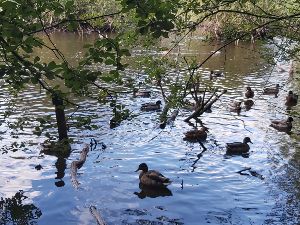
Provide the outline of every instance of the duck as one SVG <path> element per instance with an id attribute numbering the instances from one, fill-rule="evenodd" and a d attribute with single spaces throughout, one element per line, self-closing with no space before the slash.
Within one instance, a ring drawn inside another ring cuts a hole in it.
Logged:
<path id="1" fill-rule="evenodd" d="M 142 97 L 146 98 L 151 97 L 151 91 L 143 90 L 138 90 L 136 87 L 133 91 L 133 97 Z"/>
<path id="2" fill-rule="evenodd" d="M 211 70 L 213 71 L 210 71 L 210 80 L 211 80 L 215 77 L 221 77 L 225 75 L 221 72 L 215 71 Z"/>
<path id="3" fill-rule="evenodd" d="M 252 87 L 247 86 L 249 87 L 246 87 L 245 97 L 248 98 L 253 98 L 254 97 L 254 93 L 252 89 L 250 88 Z"/>
<path id="4" fill-rule="evenodd" d="M 250 145 L 249 147 L 248 143 L 252 143 L 251 139 L 249 137 L 245 137 L 243 140 L 243 142 L 239 142 L 227 143 L 226 146 L 227 151 L 226 154 L 244 154 L 249 152 L 250 148 Z"/>
<path id="5" fill-rule="evenodd" d="M 286 98 L 286 103 L 284 103 L 288 106 L 293 106 L 297 105 L 298 97 L 298 95 L 294 94 L 291 90 L 290 92 L 289 90 L 288 95 Z"/>
<path id="6" fill-rule="evenodd" d="M 232 112 L 237 112 L 239 115 L 241 111 L 241 103 L 243 103 L 239 101 L 235 101 L 230 103 L 229 104 L 229 110 Z"/>
<path id="7" fill-rule="evenodd" d="M 279 92 L 279 84 L 276 84 L 275 88 L 264 88 L 263 90 L 263 94 L 266 95 L 274 95 L 272 94 L 277 95 Z"/>
<path id="8" fill-rule="evenodd" d="M 187 100 L 186 99 L 183 103 L 183 107 L 184 109 L 193 111 L 196 110 L 202 106 L 202 98 L 201 95 L 196 103 L 195 102 L 191 102 Z"/>
<path id="9" fill-rule="evenodd" d="M 185 137 L 183 139 L 187 141 L 194 142 L 201 141 L 202 139 L 202 141 L 206 140 L 207 136 L 208 128 L 203 126 L 204 127 L 202 127 L 198 130 L 199 129 L 195 130 L 192 130 L 185 133 Z"/>
<path id="10" fill-rule="evenodd" d="M 287 133 L 291 131 L 292 127 L 293 118 L 292 117 L 289 117 L 285 120 L 273 120 L 272 119 L 271 124 L 270 126 L 281 132 L 287 132 Z"/>
<path id="11" fill-rule="evenodd" d="M 163 175 L 158 171 L 154 170 L 148 170 L 148 167 L 146 163 L 141 163 L 138 168 L 135 172 L 141 171 L 139 175 L 140 184 L 146 187 L 161 188 L 165 187 L 172 183 L 172 181 L 168 178 Z"/>
<path id="12" fill-rule="evenodd" d="M 160 109 L 160 105 L 163 103 L 159 100 L 155 103 L 146 103 L 142 104 L 141 109 L 140 107 L 141 111 L 153 111 L 158 110 Z"/>
<path id="13" fill-rule="evenodd" d="M 250 99 L 248 99 L 244 101 L 244 105 L 246 110 L 250 110 L 253 105 L 254 105 L 254 101 Z"/>

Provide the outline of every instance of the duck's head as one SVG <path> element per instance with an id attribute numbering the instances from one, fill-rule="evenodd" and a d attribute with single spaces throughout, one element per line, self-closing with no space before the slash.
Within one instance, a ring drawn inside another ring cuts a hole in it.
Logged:
<path id="1" fill-rule="evenodd" d="M 292 117 L 288 117 L 287 122 L 292 122 L 293 120 L 293 118 Z"/>
<path id="2" fill-rule="evenodd" d="M 279 88 L 281 86 L 278 84 L 276 84 L 276 88 Z"/>
<path id="3" fill-rule="evenodd" d="M 247 91 L 251 91 L 251 87 L 247 86 L 246 89 Z"/>
<path id="4" fill-rule="evenodd" d="M 135 172 L 137 172 L 141 170 L 141 171 L 146 172 L 148 171 L 148 167 L 146 163 L 141 163 L 138 168 Z"/>
<path id="5" fill-rule="evenodd" d="M 249 137 L 245 137 L 243 141 L 243 143 L 247 144 L 248 143 L 252 143 L 253 144 L 250 138 Z"/>
<path id="6" fill-rule="evenodd" d="M 288 94 L 289 95 L 293 95 L 293 91 L 289 91 Z"/>
<path id="7" fill-rule="evenodd" d="M 156 105 L 161 105 L 162 103 L 159 99 L 156 103 Z"/>

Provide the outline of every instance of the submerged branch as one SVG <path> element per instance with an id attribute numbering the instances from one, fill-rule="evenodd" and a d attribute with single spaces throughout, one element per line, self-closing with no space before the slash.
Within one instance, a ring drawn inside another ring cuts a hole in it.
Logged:
<path id="1" fill-rule="evenodd" d="M 211 97 L 206 103 L 203 107 L 198 108 L 188 117 L 183 121 L 187 122 L 191 119 L 195 119 L 201 115 L 207 110 L 210 109 L 210 108 L 221 96 L 227 92 L 227 90 L 223 90 L 221 94 L 217 95 L 216 94 L 214 98 Z"/>
<path id="2" fill-rule="evenodd" d="M 79 181 L 77 179 L 77 170 L 81 168 L 84 163 L 85 163 L 87 155 L 89 151 L 89 146 L 90 145 L 86 144 L 82 151 L 80 155 L 80 159 L 77 161 L 73 161 L 71 164 L 70 172 L 71 174 L 71 181 L 73 185 L 76 189 L 79 187 Z"/>
<path id="3" fill-rule="evenodd" d="M 95 206 L 90 206 L 90 208 L 89 208 L 91 213 L 96 220 L 97 224 L 100 225 L 106 225 L 105 221 L 103 219 Z"/>

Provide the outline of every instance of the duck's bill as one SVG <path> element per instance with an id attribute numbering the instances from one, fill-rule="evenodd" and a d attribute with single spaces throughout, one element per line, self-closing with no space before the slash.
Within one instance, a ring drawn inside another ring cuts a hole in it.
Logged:
<path id="1" fill-rule="evenodd" d="M 134 171 L 137 172 L 140 170 L 138 169 L 136 170 Z"/>

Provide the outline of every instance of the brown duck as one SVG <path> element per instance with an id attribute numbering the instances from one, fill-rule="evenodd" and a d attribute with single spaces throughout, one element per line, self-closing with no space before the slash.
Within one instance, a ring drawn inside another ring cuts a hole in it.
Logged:
<path id="1" fill-rule="evenodd" d="M 231 102 L 229 105 L 229 109 L 231 112 L 235 112 L 239 115 L 241 111 L 241 103 L 243 102 L 237 101 L 233 101 L 235 102 Z"/>
<path id="2" fill-rule="evenodd" d="M 244 154 L 249 152 L 250 148 L 250 145 L 249 147 L 248 143 L 252 143 L 250 138 L 249 137 L 245 137 L 243 140 L 243 142 L 239 142 L 227 143 L 226 146 L 226 154 Z"/>
<path id="3" fill-rule="evenodd" d="M 144 186 L 158 188 L 165 187 L 170 184 L 171 184 L 172 181 L 168 178 L 167 178 L 159 172 L 154 170 L 148 170 L 148 167 L 146 163 L 141 163 L 136 171 L 141 171 L 139 176 L 140 184 L 142 184 Z"/>
<path id="4" fill-rule="evenodd" d="M 160 105 L 162 104 L 160 100 L 159 100 L 155 103 L 148 103 L 142 104 L 141 109 L 140 107 L 141 111 L 153 111 L 158 110 L 160 109 Z"/>
<path id="5" fill-rule="evenodd" d="M 254 101 L 250 99 L 244 101 L 244 105 L 246 110 L 250 110 L 253 105 L 254 105 Z"/>
<path id="6" fill-rule="evenodd" d="M 207 136 L 208 128 L 206 127 L 202 127 L 198 130 L 192 130 L 185 133 L 185 137 L 183 139 L 187 141 L 194 142 L 199 141 L 203 140 L 202 141 L 206 140 Z"/>
<path id="7" fill-rule="evenodd" d="M 293 106 L 297 105 L 298 97 L 298 95 L 294 94 L 291 90 L 290 92 L 289 90 L 288 95 L 286 98 L 286 103 L 284 103 L 288 106 Z"/>
<path id="8" fill-rule="evenodd" d="M 214 77 L 222 77 L 225 75 L 221 72 L 215 71 L 211 71 L 210 74 L 210 80 L 213 80 Z"/>
<path id="9" fill-rule="evenodd" d="M 275 120 L 271 121 L 271 125 L 269 125 L 279 131 L 284 132 L 290 132 L 292 128 L 292 124 L 293 118 L 291 117 L 289 117 L 285 120 Z"/>
<path id="10" fill-rule="evenodd" d="M 253 98 L 254 97 L 254 93 L 252 89 L 250 88 L 252 87 L 247 86 L 249 87 L 246 87 L 245 97 L 248 98 Z"/>
<path id="11" fill-rule="evenodd" d="M 151 92 L 149 91 L 143 90 L 139 90 L 135 88 L 133 91 L 133 97 L 142 97 L 146 98 L 151 97 Z"/>
<path id="12" fill-rule="evenodd" d="M 273 94 L 277 96 L 277 95 L 279 92 L 279 84 L 276 84 L 275 88 L 264 88 L 263 90 L 263 94 L 266 95 L 273 95 Z"/>

